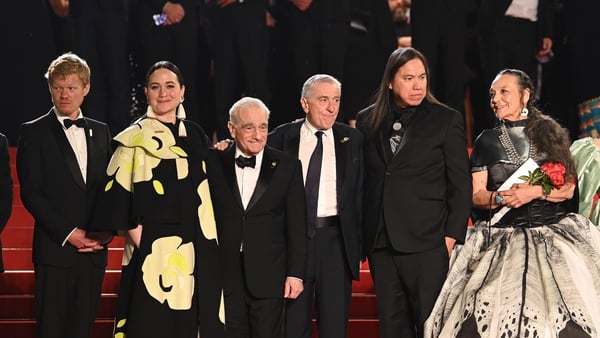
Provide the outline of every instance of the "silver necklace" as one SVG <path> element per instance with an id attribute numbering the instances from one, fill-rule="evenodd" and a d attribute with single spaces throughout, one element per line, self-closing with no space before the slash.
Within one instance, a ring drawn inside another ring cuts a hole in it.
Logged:
<path id="1" fill-rule="evenodd" d="M 520 165 L 526 161 L 520 157 L 508 133 L 508 130 L 503 122 L 501 125 L 501 132 L 499 136 L 500 141 L 507 154 L 509 160 L 515 164 Z M 537 149 L 534 144 L 529 141 L 529 153 L 527 158 L 531 158 L 536 160 L 537 154 Z"/>

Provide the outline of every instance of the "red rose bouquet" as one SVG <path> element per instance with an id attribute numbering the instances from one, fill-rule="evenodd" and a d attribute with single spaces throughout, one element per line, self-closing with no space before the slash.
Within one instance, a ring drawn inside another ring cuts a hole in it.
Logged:
<path id="1" fill-rule="evenodd" d="M 541 185 L 544 193 L 546 195 L 550 194 L 552 188 L 561 188 L 565 183 L 565 178 L 566 170 L 565 166 L 561 163 L 557 162 L 545 162 L 541 167 L 537 168 L 532 172 L 530 171 L 528 176 L 526 175 L 521 176 L 518 178 L 528 181 L 530 185 Z"/>

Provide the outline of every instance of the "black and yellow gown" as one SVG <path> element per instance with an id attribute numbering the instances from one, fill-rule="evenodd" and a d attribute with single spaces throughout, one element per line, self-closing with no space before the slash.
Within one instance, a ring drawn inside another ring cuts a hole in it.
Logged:
<path id="1" fill-rule="evenodd" d="M 128 238 L 124 251 L 121 279 L 115 323 L 114 338 L 135 338 L 164 337 L 175 338 L 224 337 L 221 277 L 218 260 L 216 227 L 206 173 L 207 168 L 206 161 L 209 141 L 202 129 L 192 122 L 179 120 L 174 124 L 167 124 L 151 118 L 142 118 L 114 138 L 118 145 L 107 169 L 108 178 L 101 202 L 103 215 L 97 217 L 96 224 L 100 219 L 104 223 L 97 226 L 103 230 L 116 230 L 122 233 L 142 223 L 143 228 L 139 249 Z M 180 123 L 185 123 L 186 137 L 181 137 L 178 132 Z"/>

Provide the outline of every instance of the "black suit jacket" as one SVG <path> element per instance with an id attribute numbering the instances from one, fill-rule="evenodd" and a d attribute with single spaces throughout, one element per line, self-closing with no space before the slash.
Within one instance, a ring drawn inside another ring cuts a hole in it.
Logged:
<path id="1" fill-rule="evenodd" d="M 398 149 L 394 156 L 388 155 L 389 141 L 381 127 L 377 134 L 365 140 L 365 148 L 364 219 L 363 223 L 365 247 L 366 254 L 371 254 L 378 225 L 383 221 L 392 246 L 396 251 L 405 253 L 420 252 L 443 245 L 445 236 L 455 238 L 459 243 L 464 241 L 471 206 L 472 184 L 469 168 L 467 149 L 462 118 L 458 112 L 440 105 L 432 104 L 424 101 L 417 109 Z M 372 112 L 372 106 L 360 112 L 357 119 L 358 127 L 362 131 L 364 119 Z"/>
<path id="2" fill-rule="evenodd" d="M 479 30 L 481 34 L 488 34 L 493 33 L 499 20 L 503 18 L 506 11 L 512 2 L 512 0 L 480 0 L 480 3 L 478 13 Z M 540 40 L 544 37 L 552 37 L 553 33 L 553 21 L 554 9 L 553 0 L 538 0 L 538 22 L 538 36 Z"/>
<path id="3" fill-rule="evenodd" d="M 282 298 L 284 293 L 285 278 L 289 276 L 304 279 L 306 268 L 307 238 L 304 191 L 300 161 L 270 147 L 265 148 L 259 176 L 255 190 L 245 211 L 242 204 L 236 178 L 234 161 L 235 147 L 231 147 L 227 152 L 211 152 L 208 173 L 216 219 L 220 250 L 223 261 L 225 292 L 235 284 L 234 280 L 239 274 L 240 244 L 243 242 L 245 279 L 248 290 L 255 298 Z"/>
<path id="4" fill-rule="evenodd" d="M 102 183 L 111 153 L 110 144 L 111 140 L 107 125 L 86 117 L 87 126 L 85 130 L 87 146 L 87 177 L 84 183 L 75 155 L 63 130 L 53 110 L 50 112 L 33 121 L 22 124 L 20 128 L 17 155 L 17 167 L 22 201 L 35 220 L 33 246 L 33 263 L 66 267 L 74 264 L 78 254 L 77 249 L 67 243 L 63 246 L 63 242 L 75 227 L 86 229 L 98 190 L 103 188 Z M 92 261 L 99 266 L 106 266 L 107 254 L 106 250 L 90 255 Z"/>
<path id="5" fill-rule="evenodd" d="M 2 134 L 0 134 L 0 232 L 3 230 L 11 214 L 13 197 L 13 185 L 10 168 L 9 148 L 7 138 Z M 4 272 L 4 267 L 2 257 L 2 245 L 0 240 L 0 272 Z"/>
<path id="6" fill-rule="evenodd" d="M 349 270 L 352 274 L 353 279 L 358 280 L 360 261 L 362 257 L 361 241 L 362 237 L 361 231 L 363 174 L 363 137 L 359 131 L 344 124 L 336 123 L 332 126 L 334 136 L 336 159 L 336 171 L 337 201 L 346 258 Z M 268 135 L 268 144 L 295 157 L 299 157 L 300 130 L 304 120 L 280 125 Z"/>

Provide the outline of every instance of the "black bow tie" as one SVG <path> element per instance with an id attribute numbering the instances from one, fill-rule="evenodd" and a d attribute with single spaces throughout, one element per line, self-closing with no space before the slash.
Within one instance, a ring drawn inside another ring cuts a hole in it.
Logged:
<path id="1" fill-rule="evenodd" d="M 76 127 L 83 128 L 85 127 L 85 120 L 82 118 L 81 118 L 74 120 L 68 118 L 63 120 L 63 123 L 66 129 L 68 129 L 72 126 L 75 125 Z"/>
<path id="2" fill-rule="evenodd" d="M 255 156 L 247 157 L 240 155 L 235 160 L 237 166 L 243 169 L 243 168 L 248 167 L 254 168 L 256 163 L 256 158 Z"/>

